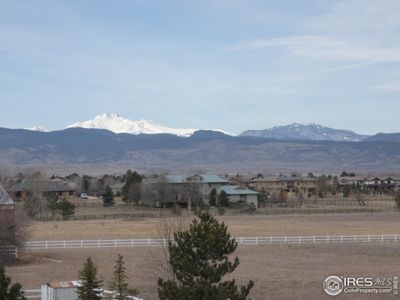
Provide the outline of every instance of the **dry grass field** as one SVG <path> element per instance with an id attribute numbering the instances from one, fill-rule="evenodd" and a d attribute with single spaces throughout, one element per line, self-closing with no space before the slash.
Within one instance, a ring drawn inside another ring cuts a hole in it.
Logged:
<path id="1" fill-rule="evenodd" d="M 228 225 L 230 231 L 233 236 L 268 236 L 291 235 L 330 235 L 371 234 L 398 234 L 400 226 L 400 213 L 356 213 L 354 214 L 329 214 L 285 215 L 223 216 L 217 217 Z M 153 218 L 135 218 L 131 219 L 114 219 L 100 220 L 35 222 L 28 229 L 28 235 L 31 240 L 85 239 L 126 238 L 159 238 L 164 219 Z M 190 222 L 190 218 L 186 218 L 186 222 Z"/>
<path id="2" fill-rule="evenodd" d="M 322 282 L 328 275 L 351 276 L 375 276 L 386 277 L 399 275 L 400 244 L 331 244 L 327 245 L 286 245 L 252 246 L 239 246 L 235 254 L 240 257 L 241 264 L 232 276 L 241 284 L 251 279 L 256 283 L 251 295 L 251 299 L 296 299 L 300 300 L 327 299 L 333 299 L 322 291 Z M 85 249 L 62 251 L 41 251 L 22 253 L 20 260 L 17 264 L 7 267 L 7 272 L 14 280 L 22 283 L 25 288 L 38 288 L 41 284 L 56 280 L 70 280 L 77 279 L 77 274 L 87 256 L 91 256 L 98 267 L 99 272 L 105 283 L 109 282 L 114 263 L 118 253 L 124 256 L 126 263 L 131 285 L 139 289 L 145 300 L 157 299 L 156 283 L 158 275 L 157 265 L 163 256 L 161 248 L 139 248 L 101 249 Z M 373 295 L 363 296 L 345 295 L 341 294 L 334 299 L 396 299 L 392 296 L 379 296 Z"/>
<path id="3" fill-rule="evenodd" d="M 153 213 L 158 214 L 162 211 L 156 208 L 155 209 L 137 206 L 126 206 L 122 199 L 118 197 L 115 198 L 115 207 L 102 207 L 103 202 L 101 198 L 91 197 L 91 199 L 85 200 L 74 197 L 76 198 L 68 198 L 69 201 L 76 205 L 75 214 L 78 217 L 95 215 L 100 218 L 105 215 L 108 216 L 117 214 Z M 364 209 L 358 203 L 354 197 L 344 198 L 340 195 L 334 196 L 330 195 L 323 198 L 306 198 L 304 204 L 300 210 L 305 212 L 309 209 L 320 209 L 318 210 L 331 209 L 347 210 L 350 209 Z M 366 208 L 371 208 L 387 210 L 393 209 L 395 204 L 392 195 L 365 195 L 364 197 Z M 292 198 L 289 200 L 296 203 L 298 199 Z M 262 214 L 266 209 L 259 209 Z M 274 209 L 269 208 L 269 210 L 273 213 Z"/>

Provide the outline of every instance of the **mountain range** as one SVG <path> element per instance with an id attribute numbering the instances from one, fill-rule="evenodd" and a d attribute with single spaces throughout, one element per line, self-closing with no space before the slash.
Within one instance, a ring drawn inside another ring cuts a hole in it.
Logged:
<path id="1" fill-rule="evenodd" d="M 258 137 L 271 138 L 281 140 L 306 140 L 321 141 L 325 140 L 341 142 L 358 142 L 364 140 L 370 136 L 365 135 L 361 135 L 356 133 L 352 131 L 346 130 L 335 129 L 315 124 L 304 125 L 299 123 L 294 123 L 286 126 L 278 126 L 262 130 L 249 130 L 245 131 L 240 134 L 242 136 L 251 136 Z"/>
<path id="2" fill-rule="evenodd" d="M 374 172 L 392 170 L 397 171 L 400 167 L 400 134 L 379 134 L 357 142 L 301 140 L 297 139 L 287 140 L 244 135 L 234 136 L 221 132 L 206 130 L 198 130 L 189 136 L 180 136 L 173 134 L 142 134 L 116 133 L 103 129 L 81 128 L 69 128 L 57 131 L 45 132 L 20 129 L 0 128 L 0 164 L 29 165 L 111 165 L 126 164 L 129 168 L 156 169 L 191 169 L 206 168 L 210 170 L 233 170 L 231 171 L 296 169 L 330 171 L 335 170 L 369 170 Z"/>
<path id="3" fill-rule="evenodd" d="M 294 123 L 284 126 L 280 126 L 259 130 L 246 130 L 239 134 L 239 136 L 247 136 L 269 138 L 280 140 L 301 140 L 322 141 L 353 142 L 358 142 L 369 138 L 370 136 L 358 134 L 352 131 L 331 128 L 316 124 L 307 124 Z M 114 113 L 104 113 L 95 117 L 94 119 L 81 122 L 77 122 L 66 127 L 69 128 L 104 129 L 115 133 L 146 134 L 171 134 L 184 137 L 189 137 L 201 129 L 189 128 L 173 128 L 161 125 L 149 120 L 130 120 Z M 36 126 L 28 129 L 31 130 L 45 132 L 47 130 L 40 126 Z M 235 135 L 219 129 L 212 129 L 212 131 L 222 132 L 229 135 Z"/>

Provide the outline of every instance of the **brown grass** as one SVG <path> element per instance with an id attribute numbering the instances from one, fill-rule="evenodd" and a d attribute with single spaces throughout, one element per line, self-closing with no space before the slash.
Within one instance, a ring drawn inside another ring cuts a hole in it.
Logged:
<path id="1" fill-rule="evenodd" d="M 398 229 L 400 224 L 400 213 L 358 213 L 355 214 L 298 215 L 240 216 L 223 216 L 218 218 L 227 224 L 232 236 L 261 236 L 294 235 L 338 235 L 361 234 L 394 234 L 399 233 Z M 160 227 L 163 220 L 152 218 L 130 219 L 71 221 L 60 221 L 38 222 L 33 223 L 28 230 L 31 240 L 82 239 L 123 238 L 155 238 L 160 237 Z"/>
<path id="2" fill-rule="evenodd" d="M 398 262 L 400 258 L 399 244 L 331 244 L 329 245 L 283 245 L 261 246 L 240 246 L 234 254 L 240 257 L 241 264 L 232 276 L 237 279 L 238 283 L 243 284 L 250 279 L 254 280 L 255 286 L 251 294 L 251 299 L 297 299 L 301 300 L 324 299 L 333 299 L 324 294 L 322 287 L 322 282 L 328 275 L 349 276 L 375 276 L 386 277 L 398 275 Z M 90 249 L 62 251 L 32 252 L 24 253 L 19 264 L 7 268 L 8 273 L 14 281 L 19 281 L 27 288 L 38 288 L 41 284 L 56 280 L 70 280 L 77 279 L 77 274 L 87 256 L 91 256 L 97 265 L 100 275 L 108 282 L 118 253 L 124 256 L 131 285 L 139 289 L 146 300 L 157 299 L 157 288 L 156 284 L 157 276 L 154 271 L 154 262 L 152 258 L 162 255 L 160 248 L 127 248 L 123 249 Z M 342 295 L 336 299 L 394 299 L 393 295 L 379 298 L 375 296 L 367 297 Z"/>

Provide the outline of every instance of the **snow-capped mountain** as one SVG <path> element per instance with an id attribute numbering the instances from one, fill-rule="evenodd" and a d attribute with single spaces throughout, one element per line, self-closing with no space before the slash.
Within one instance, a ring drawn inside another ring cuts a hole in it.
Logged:
<path id="1" fill-rule="evenodd" d="M 48 130 L 47 130 L 43 127 L 39 125 L 29 128 L 26 129 L 28 130 L 35 131 L 44 132 L 48 132 Z"/>
<path id="2" fill-rule="evenodd" d="M 72 128 L 77 127 L 81 128 L 104 129 L 117 133 L 144 134 L 164 134 L 162 133 L 173 134 L 179 136 L 190 136 L 199 129 L 192 129 L 194 128 L 184 129 L 172 128 L 160 125 L 148 120 L 139 120 L 135 121 L 124 118 L 117 114 L 111 113 L 104 113 L 97 116 L 92 120 L 82 122 L 78 122 L 71 125 L 66 128 Z"/>
<path id="3" fill-rule="evenodd" d="M 358 142 L 363 140 L 369 136 L 358 134 L 352 131 L 346 130 L 335 129 L 323 126 L 316 124 L 310 124 L 306 125 L 298 123 L 294 123 L 286 126 L 278 126 L 267 129 L 261 130 L 249 130 L 245 131 L 240 134 L 242 136 L 251 136 L 268 138 L 272 138 L 282 140 L 308 140 L 321 141 L 326 140 L 330 141 L 347 142 Z"/>

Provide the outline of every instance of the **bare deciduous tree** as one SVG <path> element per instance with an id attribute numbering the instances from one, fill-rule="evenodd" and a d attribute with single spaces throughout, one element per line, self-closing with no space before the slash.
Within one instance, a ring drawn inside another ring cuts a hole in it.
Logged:
<path id="1" fill-rule="evenodd" d="M 174 273 L 169 262 L 168 241 L 172 240 L 174 236 L 174 232 L 186 230 L 189 226 L 190 222 L 192 218 L 188 217 L 178 216 L 173 216 L 171 217 L 165 217 L 161 218 L 158 229 L 158 234 L 159 238 L 163 241 L 162 247 L 158 248 L 152 248 L 149 252 L 147 260 L 151 267 L 150 269 L 153 270 L 154 282 L 161 276 L 165 278 L 174 278 Z"/>

